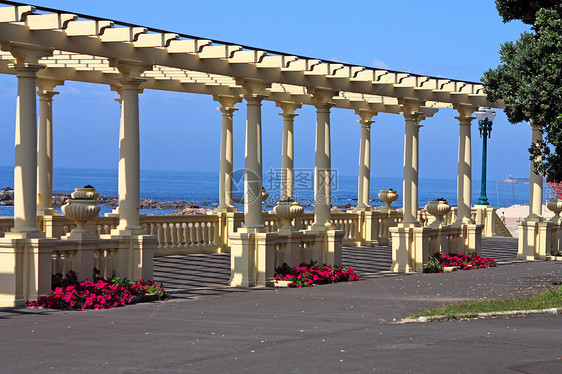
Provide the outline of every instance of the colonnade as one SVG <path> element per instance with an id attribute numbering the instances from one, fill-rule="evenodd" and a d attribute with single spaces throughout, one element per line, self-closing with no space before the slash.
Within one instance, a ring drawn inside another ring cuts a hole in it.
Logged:
<path id="1" fill-rule="evenodd" d="M 55 214 L 51 204 L 52 188 L 53 138 L 52 102 L 56 86 L 64 83 L 55 80 L 37 79 L 37 72 L 44 67 L 36 62 L 42 57 L 49 54 L 51 50 L 29 50 L 15 47 L 12 52 L 19 60 L 13 67 L 18 77 L 18 93 L 16 125 L 14 227 L 7 237 L 20 238 L 41 237 L 36 225 L 37 214 Z M 262 186 L 262 126 L 261 105 L 267 94 L 268 84 L 260 81 L 241 80 L 245 93 L 242 97 L 222 95 L 213 97 L 221 104 L 222 120 L 218 212 L 233 212 L 232 198 L 233 146 L 233 117 L 236 104 L 245 99 L 247 109 L 245 153 L 244 200 L 244 224 L 239 233 L 263 233 L 261 190 Z M 139 95 L 143 81 L 141 74 L 151 66 L 119 62 L 114 62 L 121 74 L 114 88 L 120 94 L 121 114 L 119 140 L 119 225 L 112 232 L 112 236 L 129 236 L 143 234 L 139 219 L 140 185 Z M 331 168 L 330 112 L 333 105 L 332 100 L 339 92 L 319 89 L 309 89 L 311 100 L 306 103 L 316 108 L 316 126 L 314 180 L 314 222 L 310 229 L 314 231 L 329 231 L 334 229 L 330 222 Z M 435 113 L 436 109 L 423 108 L 423 101 L 407 98 L 399 100 L 405 121 L 404 143 L 403 219 L 398 228 L 417 228 L 419 163 L 419 131 L 422 126 L 421 121 Z M 470 105 L 454 105 L 459 114 L 456 118 L 459 122 L 458 169 L 457 197 L 458 205 L 457 225 L 472 225 L 471 208 L 471 130 L 472 114 L 477 108 Z M 276 104 L 282 109 L 283 125 L 281 168 L 281 200 L 293 198 L 294 169 L 294 119 L 304 103 L 283 101 Z M 371 127 L 376 111 L 367 109 L 356 110 L 361 128 L 358 176 L 358 202 L 355 211 L 372 211 L 369 202 L 371 155 Z M 530 219 L 540 216 L 540 205 L 542 190 L 542 178 L 531 173 L 531 194 Z M 533 141 L 538 142 L 541 138 L 539 129 L 533 126 Z M 407 266 L 392 266 L 396 271 L 408 271 Z M 37 97 L 39 97 L 39 121 L 35 110 Z M 39 123 L 39 141 L 37 141 L 37 123 Z"/>

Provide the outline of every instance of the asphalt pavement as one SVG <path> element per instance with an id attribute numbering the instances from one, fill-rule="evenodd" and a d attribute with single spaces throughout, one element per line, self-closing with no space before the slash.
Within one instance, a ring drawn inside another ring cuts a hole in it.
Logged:
<path id="1" fill-rule="evenodd" d="M 42 372 L 71 373 L 109 372 L 114 373 L 247 373 L 293 372 L 320 373 L 333 372 L 458 373 L 562 373 L 562 316 L 546 315 L 443 322 L 401 324 L 397 322 L 420 309 L 462 300 L 501 297 L 537 292 L 562 281 L 562 262 L 537 261 L 507 264 L 494 268 L 439 274 L 416 274 L 376 277 L 356 282 L 301 289 L 231 289 L 227 291 L 200 293 L 193 297 L 176 297 L 168 301 L 140 304 L 107 310 L 62 312 L 24 308 L 0 310 L 0 373 Z"/>

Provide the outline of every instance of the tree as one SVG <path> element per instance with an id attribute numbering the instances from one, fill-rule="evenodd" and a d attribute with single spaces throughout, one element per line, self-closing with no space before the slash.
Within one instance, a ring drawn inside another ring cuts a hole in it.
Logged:
<path id="1" fill-rule="evenodd" d="M 558 8 L 558 10 L 562 9 L 560 0 L 496 0 L 496 7 L 504 22 L 508 22 L 512 20 L 520 20 L 527 24 L 534 25 L 536 18 L 536 14 L 541 8 L 552 9 Z"/>
<path id="2" fill-rule="evenodd" d="M 532 122 L 542 128 L 545 140 L 540 144 L 532 145 L 529 149 L 535 172 L 545 175 L 549 181 L 562 182 L 562 26 L 561 1 L 543 0 L 528 1 L 518 0 L 496 0 L 497 7 L 505 22 L 515 19 L 520 19 L 524 22 L 532 24 L 532 32 L 524 32 L 518 41 L 504 43 L 499 51 L 501 64 L 496 68 L 485 72 L 482 79 L 488 99 L 494 102 L 502 98 L 506 105 L 505 113 L 511 123 Z"/>

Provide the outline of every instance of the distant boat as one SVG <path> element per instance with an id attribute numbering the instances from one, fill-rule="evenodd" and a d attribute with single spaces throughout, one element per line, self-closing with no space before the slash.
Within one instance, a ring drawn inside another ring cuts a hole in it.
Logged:
<path id="1" fill-rule="evenodd" d="M 511 173 L 510 173 L 509 177 L 506 178 L 496 182 L 498 183 L 517 184 L 529 184 L 529 178 L 527 178 L 513 177 Z"/>

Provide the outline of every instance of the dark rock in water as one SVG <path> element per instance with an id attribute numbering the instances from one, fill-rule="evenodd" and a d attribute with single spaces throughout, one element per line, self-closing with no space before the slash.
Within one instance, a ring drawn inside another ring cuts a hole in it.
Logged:
<path id="1" fill-rule="evenodd" d="M 348 209 L 352 207 L 352 205 L 348 203 L 349 204 L 344 204 L 337 206 L 338 208 L 343 209 Z"/>
<path id="2" fill-rule="evenodd" d="M 198 204 L 179 200 L 170 202 L 163 202 L 152 199 L 141 199 L 140 204 L 140 209 L 172 209 L 179 210 L 187 208 L 192 209 L 199 209 L 200 207 Z M 53 207 L 60 207 L 66 204 L 67 200 L 71 198 L 71 194 L 66 192 L 53 193 L 52 201 Z M 119 204 L 119 198 L 116 196 L 100 196 L 97 201 L 97 204 L 112 207 L 117 207 Z M 0 205 L 7 206 L 13 206 L 14 201 L 13 200 L 14 193 L 12 189 L 7 193 L 4 189 L 0 191 Z"/>
<path id="3" fill-rule="evenodd" d="M 242 203 L 244 202 L 243 198 L 238 198 L 234 196 L 232 198 L 232 202 L 237 203 Z"/>
<path id="4" fill-rule="evenodd" d="M 13 188 L 12 188 L 8 186 L 0 190 L 0 192 L 6 192 L 13 191 Z"/>

